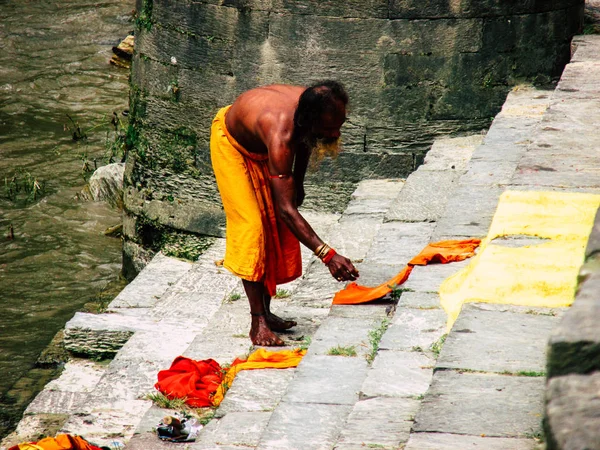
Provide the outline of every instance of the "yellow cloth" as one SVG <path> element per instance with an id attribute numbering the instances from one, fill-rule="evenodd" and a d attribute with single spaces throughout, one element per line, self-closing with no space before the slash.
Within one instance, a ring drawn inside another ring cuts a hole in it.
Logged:
<path id="1" fill-rule="evenodd" d="M 448 331 L 452 326 L 465 302 L 479 302 L 509 304 L 538 307 L 566 307 L 573 302 L 579 268 L 583 262 L 586 243 L 600 202 L 600 195 L 576 193 L 507 191 L 502 194 L 487 237 L 482 241 L 479 252 L 467 267 L 445 280 L 440 288 L 441 304 L 448 314 Z M 515 248 L 499 245 L 492 242 L 496 237 L 524 235 L 550 239 L 539 244 Z"/>
<path id="2" fill-rule="evenodd" d="M 227 371 L 220 386 L 217 390 L 213 398 L 213 405 L 218 406 L 223 399 L 226 392 L 229 388 L 238 372 L 242 370 L 249 370 L 271 368 L 281 369 L 295 367 L 299 364 L 302 358 L 306 354 L 306 350 L 295 349 L 291 350 L 271 351 L 261 348 L 259 348 L 250 355 L 247 360 L 236 359 L 232 365 Z"/>
<path id="3" fill-rule="evenodd" d="M 278 219 L 272 197 L 267 163 L 269 155 L 247 152 L 228 132 L 225 125 L 225 116 L 229 107 L 220 110 L 213 121 L 210 142 L 212 163 L 227 219 L 226 234 L 226 253 L 223 265 L 234 274 L 248 281 L 263 281 L 271 297 L 276 293 L 276 285 L 291 281 L 301 276 L 302 266 L 299 242 L 286 225 Z"/>

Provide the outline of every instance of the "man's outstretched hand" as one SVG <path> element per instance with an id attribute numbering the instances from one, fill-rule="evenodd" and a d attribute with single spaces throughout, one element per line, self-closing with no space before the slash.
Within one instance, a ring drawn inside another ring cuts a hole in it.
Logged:
<path id="1" fill-rule="evenodd" d="M 328 266 L 330 272 L 335 279 L 339 281 L 352 281 L 356 280 L 360 276 L 358 271 L 349 259 L 341 255 L 335 254 L 329 263 Z"/>

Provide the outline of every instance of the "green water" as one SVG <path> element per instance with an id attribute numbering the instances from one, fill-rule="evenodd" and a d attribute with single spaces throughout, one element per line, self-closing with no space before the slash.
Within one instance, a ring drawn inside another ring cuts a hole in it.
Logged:
<path id="1" fill-rule="evenodd" d="M 76 197 L 85 184 L 82 169 L 84 155 L 91 166 L 104 164 L 105 144 L 111 140 L 109 118 L 115 110 L 118 114 L 127 109 L 128 87 L 128 71 L 108 65 L 112 48 L 134 28 L 131 19 L 134 2 L 121 0 L 93 2 L 83 0 L 51 1 L 0 0 L 0 394 L 5 404 L 7 391 L 24 375 L 30 372 L 39 354 L 72 315 L 109 283 L 118 277 L 121 263 L 121 241 L 102 234 L 105 229 L 120 222 L 120 213 L 104 204 L 79 201 Z M 4 180 L 16 176 L 18 181 L 35 180 L 45 188 L 41 198 L 29 199 L 23 191 L 14 198 L 8 199 Z M 73 127 L 68 115 L 86 131 L 87 140 L 75 142 L 66 127 Z M 0 436 L 13 424 L 0 410 Z M 14 231 L 14 240 L 8 239 L 10 225 Z"/>

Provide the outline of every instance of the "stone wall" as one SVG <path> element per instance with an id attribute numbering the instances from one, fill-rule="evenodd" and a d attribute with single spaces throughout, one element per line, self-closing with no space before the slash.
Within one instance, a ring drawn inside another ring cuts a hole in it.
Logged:
<path id="1" fill-rule="evenodd" d="M 546 403 L 544 423 L 548 450 L 589 449 L 600 448 L 600 430 L 598 426 L 598 417 L 600 413 L 600 398 L 597 394 L 600 390 L 600 327 L 598 322 L 600 318 L 600 210 L 598 210 L 586 250 L 586 260 L 580 271 L 580 282 L 574 303 L 565 314 L 558 326 L 554 328 L 548 345 Z"/>
<path id="2" fill-rule="evenodd" d="M 405 177 L 422 162 L 423 156 L 436 136 L 484 128 L 499 110 L 510 87 L 523 80 L 547 81 L 559 75 L 570 56 L 570 37 L 581 28 L 584 0 L 511 1 L 507 0 L 319 0 L 137 0 L 136 45 L 131 78 L 131 117 L 130 140 L 133 146 L 126 170 L 125 215 L 125 260 L 144 255 L 141 228 L 158 225 L 189 232 L 220 236 L 223 223 L 218 194 L 212 176 L 208 148 L 210 123 L 218 108 L 231 103 L 241 91 L 269 83 L 307 84 L 325 78 L 335 78 L 346 84 L 351 100 L 349 120 L 342 130 L 345 151 L 334 161 L 324 161 L 317 174 L 310 175 L 307 183 L 319 186 L 325 178 L 330 185 L 319 192 L 350 192 L 348 184 L 364 178 Z"/>

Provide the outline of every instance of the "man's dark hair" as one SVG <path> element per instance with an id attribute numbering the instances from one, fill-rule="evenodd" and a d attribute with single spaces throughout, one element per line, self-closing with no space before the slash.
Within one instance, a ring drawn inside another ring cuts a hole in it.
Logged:
<path id="1" fill-rule="evenodd" d="M 332 80 L 325 80 L 308 87 L 301 95 L 294 116 L 294 134 L 303 134 L 315 123 L 321 120 L 323 114 L 334 112 L 336 108 L 336 102 L 340 101 L 346 106 L 348 102 L 348 96 L 343 85 L 340 82 Z"/>

